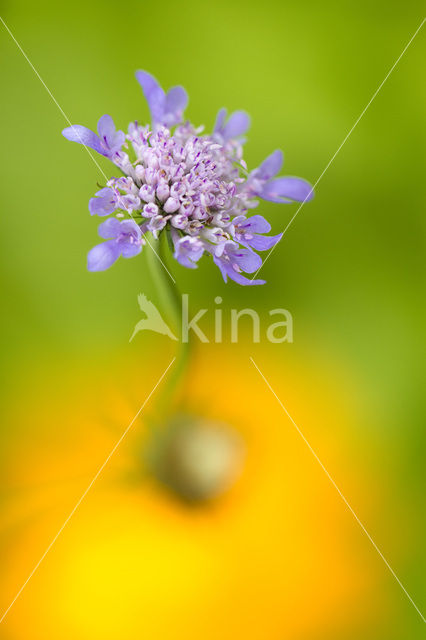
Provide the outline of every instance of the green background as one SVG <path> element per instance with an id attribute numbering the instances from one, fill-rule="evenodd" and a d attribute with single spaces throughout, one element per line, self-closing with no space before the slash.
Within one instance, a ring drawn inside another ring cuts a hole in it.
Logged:
<path id="1" fill-rule="evenodd" d="M 181 289 L 190 294 L 193 307 L 213 307 L 214 296 L 223 296 L 223 308 L 290 309 L 294 322 L 294 352 L 314 348 L 344 363 L 362 391 L 360 432 L 365 431 L 363 448 L 353 453 L 359 467 L 378 465 L 377 481 L 393 493 L 394 501 L 374 524 L 372 533 L 385 550 L 410 547 L 407 561 L 396 571 L 421 610 L 426 607 L 424 535 L 425 423 L 426 412 L 425 361 L 425 98 L 424 71 L 426 32 L 422 29 L 316 188 L 315 200 L 306 204 L 262 270 L 268 285 L 254 289 L 224 284 L 217 269 L 205 259 L 196 272 L 172 265 Z M 131 119 L 148 120 L 148 110 L 133 71 L 139 68 L 150 70 L 166 88 L 181 83 L 189 91 L 190 103 L 186 113 L 193 123 L 212 127 L 218 108 L 246 109 L 253 119 L 244 156 L 252 169 L 277 147 L 285 150 L 285 172 L 315 182 L 423 19 L 424 7 L 417 2 L 237 2 L 110 2 L 17 2 L 2 2 L 1 15 L 71 122 L 94 128 L 101 114 L 109 113 L 123 130 Z M 1 279 L 3 304 L 1 336 L 6 393 L 11 372 L 25 366 L 25 360 L 82 353 L 82 359 L 125 347 L 138 314 L 136 295 L 141 291 L 156 300 L 143 259 L 121 260 L 106 273 L 90 274 L 86 271 L 86 253 L 97 242 L 96 223 L 88 214 L 87 204 L 102 177 L 82 147 L 68 143 L 59 133 L 68 123 L 4 28 L 0 24 L 2 179 Z M 387 620 L 377 620 L 373 638 L 420 638 L 425 629 L 418 615 L 390 575 L 386 581 L 394 605 Z M 298 207 L 263 203 L 258 211 L 269 219 L 276 234 L 284 228 Z M 401 521 L 401 509 L 409 509 L 409 522 Z M 113 173 L 105 159 L 98 158 L 103 170 Z M 352 638 L 350 618 L 343 637 Z"/>

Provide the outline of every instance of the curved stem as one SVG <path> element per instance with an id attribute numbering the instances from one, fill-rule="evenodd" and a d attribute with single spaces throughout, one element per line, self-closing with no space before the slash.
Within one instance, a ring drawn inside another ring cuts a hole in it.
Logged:
<path id="1" fill-rule="evenodd" d="M 150 238 L 147 250 L 147 260 L 150 273 L 159 297 L 162 315 L 178 340 L 178 348 L 175 361 L 160 395 L 159 403 L 160 411 L 169 410 L 171 404 L 170 400 L 188 364 L 190 348 L 189 342 L 182 342 L 182 330 L 181 299 L 177 285 L 165 267 L 165 246 L 167 239 L 164 232 L 157 241 Z"/>

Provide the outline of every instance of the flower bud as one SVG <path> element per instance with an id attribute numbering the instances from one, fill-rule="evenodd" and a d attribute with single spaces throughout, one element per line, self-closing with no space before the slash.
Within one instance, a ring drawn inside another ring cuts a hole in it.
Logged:
<path id="1" fill-rule="evenodd" d="M 148 229 L 154 236 L 156 239 L 158 236 L 158 232 L 162 230 L 166 225 L 168 220 L 169 219 L 161 215 L 157 215 L 157 216 L 152 217 L 149 222 L 147 227 Z"/>
<path id="2" fill-rule="evenodd" d="M 143 208 L 143 215 L 146 217 L 150 217 L 150 218 L 155 216 L 158 215 L 158 207 L 156 204 L 152 203 L 147 203 Z"/>
<path id="3" fill-rule="evenodd" d="M 195 235 L 199 233 L 201 229 L 203 229 L 204 225 L 200 222 L 197 220 L 191 220 L 186 228 L 187 233 L 191 235 Z"/>
<path id="4" fill-rule="evenodd" d="M 184 199 L 181 203 L 181 205 L 179 209 L 179 213 L 186 216 L 190 216 L 194 209 L 194 205 L 191 199 Z"/>
<path id="5" fill-rule="evenodd" d="M 169 197 L 165 203 L 163 207 L 165 212 L 168 213 L 173 213 L 178 210 L 180 206 L 180 202 L 177 198 Z"/>
<path id="6" fill-rule="evenodd" d="M 159 202 L 164 202 L 168 199 L 170 192 L 170 191 L 169 187 L 166 181 L 160 181 L 158 185 L 156 191 L 157 198 L 161 201 Z"/>
<path id="7" fill-rule="evenodd" d="M 214 214 L 213 218 L 212 223 L 217 226 L 222 227 L 226 227 L 230 223 L 230 219 L 231 219 L 229 214 L 225 212 L 222 213 Z"/>
<path id="8" fill-rule="evenodd" d="M 183 182 L 179 181 L 174 183 L 171 187 L 170 192 L 171 196 L 175 198 L 179 198 L 185 194 L 186 188 Z"/>
<path id="9" fill-rule="evenodd" d="M 145 202 L 153 202 L 155 199 L 155 191 L 154 187 L 150 186 L 151 185 L 144 184 L 139 191 L 139 197 Z"/>
<path id="10" fill-rule="evenodd" d="M 148 168 L 155 170 L 159 168 L 159 161 L 157 156 L 154 151 L 150 148 L 149 148 L 144 151 L 143 155 L 143 159 L 146 166 Z"/>
<path id="11" fill-rule="evenodd" d="M 183 229 L 187 226 L 188 222 L 188 218 L 184 215 L 178 214 L 172 216 L 170 222 L 172 226 L 179 229 Z"/>
<path id="12" fill-rule="evenodd" d="M 145 182 L 149 185 L 153 185 L 157 183 L 157 174 L 156 170 L 148 166 L 145 170 Z"/>
<path id="13" fill-rule="evenodd" d="M 213 193 L 209 192 L 206 192 L 201 194 L 200 199 L 201 204 L 205 207 L 210 207 L 214 206 L 215 202 L 215 197 Z"/>
<path id="14" fill-rule="evenodd" d="M 137 165 L 135 168 L 135 175 L 137 180 L 141 183 L 144 181 L 145 175 L 145 168 L 141 165 Z"/>

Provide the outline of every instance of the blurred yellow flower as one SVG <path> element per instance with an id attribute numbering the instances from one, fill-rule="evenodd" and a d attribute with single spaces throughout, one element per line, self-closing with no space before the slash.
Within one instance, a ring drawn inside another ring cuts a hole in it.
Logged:
<path id="1" fill-rule="evenodd" d="M 102 640 L 131 638 L 203 640 L 281 640 L 285 638 L 321 638 L 335 630 L 361 598 L 365 601 L 376 580 L 377 562 L 372 562 L 367 544 L 357 549 L 362 535 L 336 492 L 241 348 L 209 344 L 192 364 L 186 409 L 207 419 L 233 425 L 245 443 L 246 457 L 241 475 L 227 492 L 208 502 L 190 506 L 144 474 L 141 467 L 142 442 L 150 427 L 145 418 L 154 410 L 149 406 L 129 433 L 8 614 L 1 631 L 14 640 Z M 138 362 L 117 358 L 95 365 L 66 366 L 52 363 L 42 371 L 28 371 L 19 389 L 30 388 L 23 405 L 16 394 L 9 408 L 10 440 L 6 445 L 4 517 L 1 529 L 3 564 L 7 568 L 0 585 L 2 609 L 6 608 L 35 565 L 169 361 L 167 354 L 145 355 L 143 376 Z M 351 429 L 351 407 L 340 406 L 336 396 L 338 373 L 313 368 L 311 362 L 286 359 L 278 364 L 260 350 L 258 358 L 304 432 L 332 463 L 333 471 L 341 480 L 351 476 L 346 447 L 332 441 L 333 432 Z"/>

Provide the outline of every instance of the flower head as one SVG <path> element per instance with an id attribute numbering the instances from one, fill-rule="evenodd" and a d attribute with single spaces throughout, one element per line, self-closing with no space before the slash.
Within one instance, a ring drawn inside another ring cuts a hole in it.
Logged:
<path id="1" fill-rule="evenodd" d="M 249 117 L 244 111 L 236 111 L 227 118 L 226 109 L 220 109 L 212 134 L 202 134 L 203 128 L 196 128 L 189 122 L 182 121 L 188 98 L 183 87 L 174 87 L 166 93 L 147 71 L 138 71 L 136 75 L 149 105 L 152 118 L 152 126 L 142 126 L 136 121 L 129 125 L 127 134 L 116 130 L 112 118 L 106 114 L 98 121 L 98 135 L 84 127 L 76 125 L 63 130 L 63 135 L 68 139 L 88 146 L 111 160 L 121 170 L 121 177 L 114 177 L 88 202 L 91 215 L 113 216 L 99 226 L 99 235 L 108 240 L 89 252 L 88 266 L 91 271 L 107 269 L 119 256 L 132 257 L 141 251 L 145 234 L 150 233 L 156 238 L 164 232 L 170 235 L 176 261 L 188 268 L 195 268 L 203 254 L 210 255 L 220 270 L 225 281 L 229 278 L 243 285 L 264 284 L 263 280 L 248 279 L 242 273 L 255 273 L 263 262 L 256 252 L 271 249 L 283 235 L 267 236 L 272 227 L 261 215 L 250 215 L 250 210 L 259 205 L 259 198 L 280 203 L 303 202 L 313 198 L 312 188 L 305 180 L 293 177 L 276 177 L 283 163 L 283 153 L 277 149 L 256 169 L 249 173 L 243 158 L 243 136 L 249 126 Z"/>

